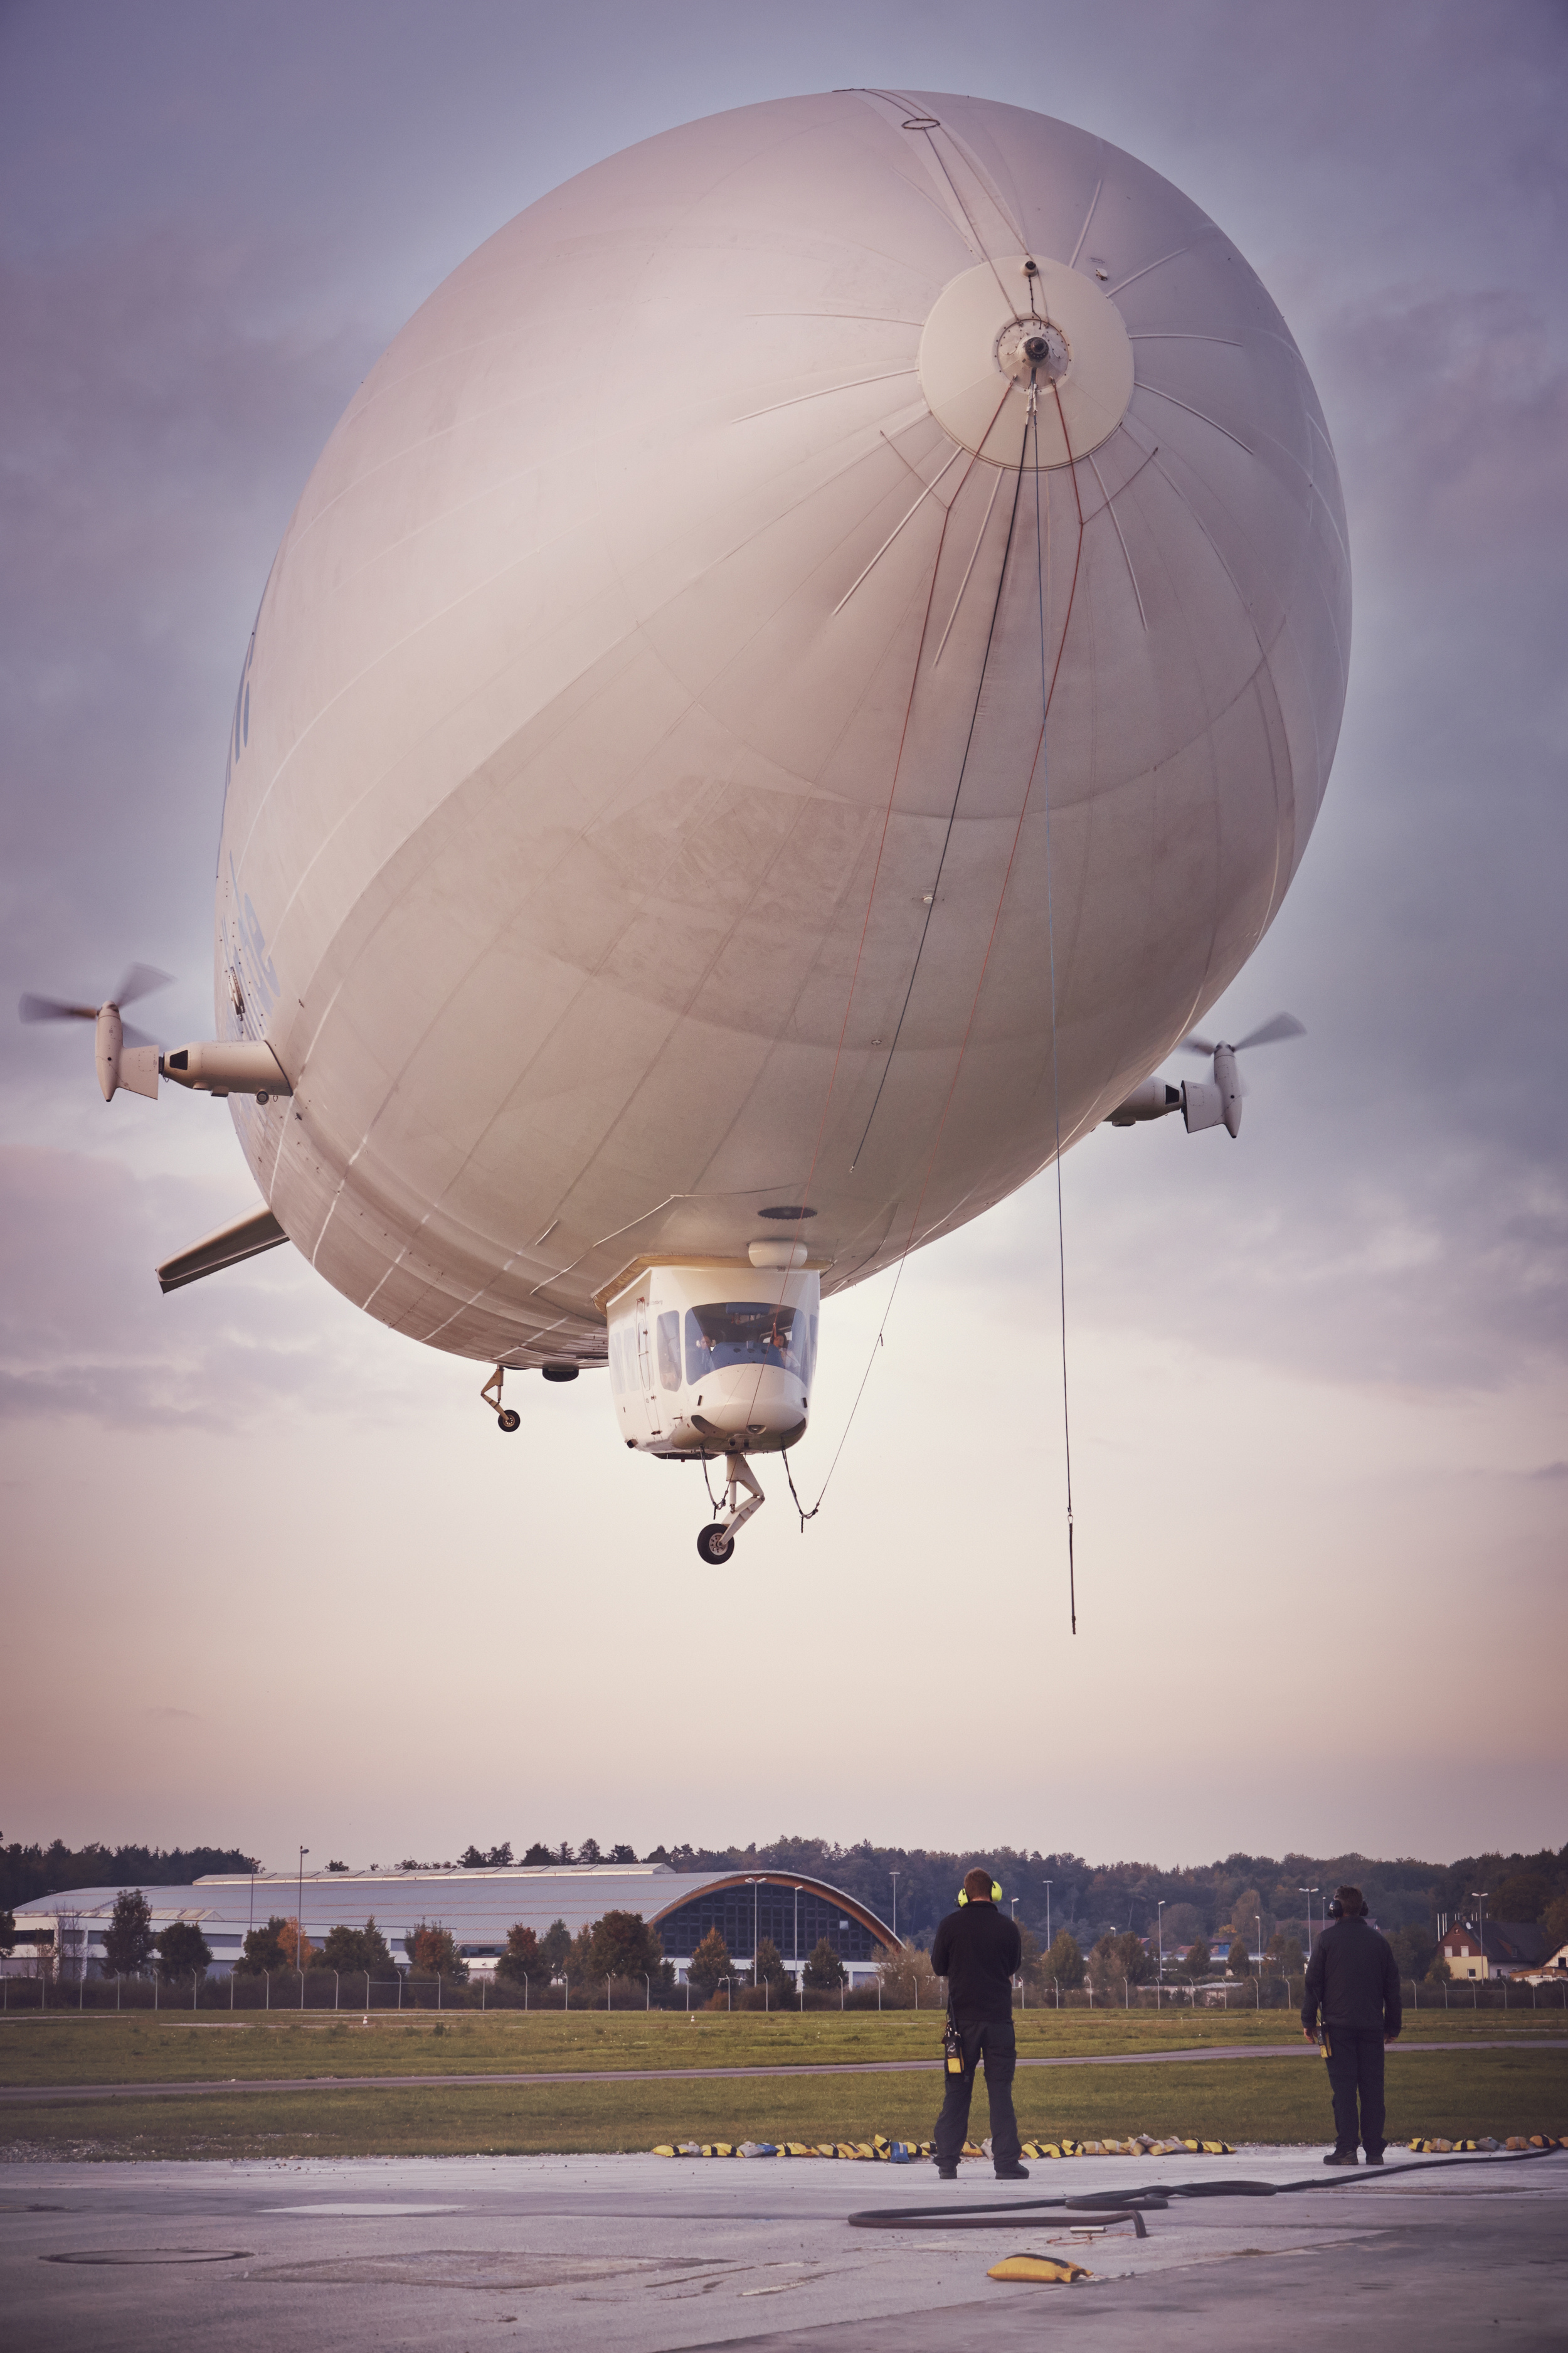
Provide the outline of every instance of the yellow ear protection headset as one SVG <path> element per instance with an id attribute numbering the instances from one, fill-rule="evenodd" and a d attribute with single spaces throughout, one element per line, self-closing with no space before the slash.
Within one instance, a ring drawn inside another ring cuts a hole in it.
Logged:
<path id="1" fill-rule="evenodd" d="M 993 1879 L 991 1885 L 991 1900 L 999 1905 L 1003 1896 L 1003 1891 L 1000 1883 Z M 966 1905 L 971 1899 L 962 1886 L 956 1898 L 960 1907 Z"/>

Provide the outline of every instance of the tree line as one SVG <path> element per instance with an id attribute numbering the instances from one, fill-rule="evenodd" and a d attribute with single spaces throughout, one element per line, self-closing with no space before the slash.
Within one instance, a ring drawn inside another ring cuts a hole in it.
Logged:
<path id="1" fill-rule="evenodd" d="M 1471 1890 L 1486 1887 L 1488 1919 L 1542 1923 L 1556 1943 L 1568 1938 L 1568 1849 L 1468 1856 L 1444 1866 L 1415 1860 L 1381 1861 L 1355 1853 L 1327 1857 L 1231 1854 L 1222 1862 L 1169 1871 L 1140 1862 L 1093 1865 L 1071 1852 L 1000 1848 L 966 1853 L 787 1838 L 744 1847 L 658 1846 L 639 1859 L 692 1872 L 776 1871 L 827 1881 L 889 1921 L 896 1911 L 900 1940 L 925 1947 L 970 1866 L 989 1868 L 1037 1952 L 1065 1932 L 1084 1962 L 1109 1939 L 1126 1938 L 1174 1952 L 1201 1945 L 1210 1962 L 1280 1964 L 1293 1942 L 1304 1953 L 1321 1921 L 1334 1885 L 1347 1879 L 1362 1885 L 1374 1918 L 1391 1937 L 1404 1975 L 1424 1977 L 1434 1963 L 1438 1917 L 1472 1912 Z M 47 1846 L 0 1845 L 0 1941 L 14 1906 L 77 1885 L 180 1884 L 204 1873 L 258 1869 L 239 1850 L 89 1846 L 72 1850 L 58 1838 Z M 529 1867 L 637 1862 L 631 1846 L 531 1842 L 516 1858 Z M 504 1869 L 514 1864 L 513 1847 L 464 1848 L 459 1867 Z M 561 1966 L 585 1968 L 585 1950 L 557 1923 L 574 1952 Z M 405 1858 L 399 1869 L 447 1869 Z"/>
<path id="2" fill-rule="evenodd" d="M 238 1850 L 206 1846 L 164 1849 L 136 1844 L 110 1847 L 94 1841 L 75 1850 L 57 1837 L 47 1844 L 0 1843 L 0 1909 L 14 1912 L 16 1907 L 66 1890 L 89 1886 L 108 1887 L 191 1884 L 196 1877 L 216 1873 L 248 1873 L 261 1868 L 258 1860 Z"/>
<path id="3" fill-rule="evenodd" d="M 528 1867 L 663 1862 L 678 1871 L 745 1873 L 765 1869 L 827 1881 L 890 1922 L 894 1909 L 893 1873 L 898 1875 L 896 1908 L 900 1939 L 928 1947 L 939 1920 L 952 1908 L 963 1873 L 975 1864 L 990 1870 L 1022 1926 L 1045 1943 L 1064 1928 L 1085 1955 L 1106 1937 L 1129 1935 L 1184 1948 L 1198 1939 L 1226 1958 L 1237 1943 L 1267 1957 L 1278 1939 L 1294 1940 L 1305 1950 L 1322 1920 L 1334 1886 L 1348 1880 L 1362 1886 L 1373 1916 L 1391 1938 L 1408 1929 L 1404 1949 L 1410 1962 L 1436 1947 L 1438 1919 L 1469 1910 L 1471 1890 L 1487 1886 L 1489 1918 L 1542 1923 L 1568 1893 L 1568 1848 L 1466 1856 L 1446 1865 L 1411 1858 L 1384 1861 L 1359 1853 L 1269 1856 L 1238 1852 L 1213 1863 L 1170 1869 L 1138 1862 L 1093 1864 L 1072 1852 L 999 1848 L 961 1852 L 795 1837 L 725 1849 L 661 1843 L 639 1858 L 630 1846 L 532 1842 L 515 1858 Z M 470 1843 L 458 1858 L 462 1868 L 508 1868 L 515 1859 L 510 1843 L 486 1849 Z"/>

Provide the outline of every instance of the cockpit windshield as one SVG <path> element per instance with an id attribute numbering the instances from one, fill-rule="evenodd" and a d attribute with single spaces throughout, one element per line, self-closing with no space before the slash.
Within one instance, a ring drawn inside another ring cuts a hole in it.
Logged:
<path id="1" fill-rule="evenodd" d="M 776 1366 L 809 1382 L 813 1318 L 803 1310 L 764 1302 L 712 1303 L 687 1310 L 685 1320 L 686 1377 L 689 1384 L 698 1384 L 705 1374 L 731 1365 Z"/>

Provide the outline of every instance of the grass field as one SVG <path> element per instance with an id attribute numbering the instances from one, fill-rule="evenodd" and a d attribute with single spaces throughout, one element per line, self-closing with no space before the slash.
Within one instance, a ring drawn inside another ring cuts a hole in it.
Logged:
<path id="1" fill-rule="evenodd" d="M 935 2058 L 941 2021 L 931 2013 L 809 2013 L 804 2018 L 737 2013 L 567 2014 L 558 2012 L 480 2018 L 464 2013 L 448 2021 L 374 2014 L 368 2028 L 354 2015 L 226 2019 L 24 2013 L 0 2025 L 0 2084 L 16 2086 L 276 2079 L 279 2077 L 501 2073 L 558 2070 L 857 2063 Z M 1075 2012 L 1017 2014 L 1016 2027 L 1020 2057 L 1084 2056 L 1296 2041 L 1300 2031 L 1295 2014 Z M 1561 2013 L 1468 2013 L 1405 2015 L 1406 2042 L 1558 2040 L 1566 2034 Z"/>
<path id="2" fill-rule="evenodd" d="M 930 2137 L 941 2091 L 931 2021 L 904 2015 L 769 2022 L 745 2019 L 598 2019 L 463 2020 L 438 2034 L 435 2025 L 150 2026 L 141 2021 L 40 2020 L 0 2037 L 0 2073 L 9 2084 L 431 2073 L 859 2062 L 931 2056 L 931 2074 L 773 2077 L 741 2080 L 343 2088 L 5 2107 L 0 2114 L 0 2157 L 195 2159 L 642 2150 L 668 2139 Z M 1026 2137 L 1173 2134 L 1249 2141 L 1323 2143 L 1330 2113 L 1322 2067 L 1309 2057 L 1019 2072 L 1016 2101 Z M 1568 2130 L 1568 2052 L 1536 2048 L 1528 2021 L 1517 2021 L 1501 2050 L 1395 2051 L 1389 2063 L 1390 2129 L 1396 2137 Z M 1019 2031 L 1026 2056 L 1286 2040 L 1278 2015 L 1242 2033 L 1243 2021 L 1074 2017 Z M 1502 2040 L 1493 2018 L 1468 2034 L 1457 2016 L 1448 2022 L 1455 2042 Z M 976 2095 L 975 2128 L 984 2131 L 984 2091 Z"/>

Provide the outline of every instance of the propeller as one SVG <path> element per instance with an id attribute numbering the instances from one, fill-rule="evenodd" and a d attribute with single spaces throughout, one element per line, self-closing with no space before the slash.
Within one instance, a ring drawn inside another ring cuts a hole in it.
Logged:
<path id="1" fill-rule="evenodd" d="M 1235 1052 L 1306 1034 L 1305 1025 L 1289 1013 L 1281 1013 L 1233 1045 L 1228 1045 L 1228 1050 Z M 1181 1042 L 1183 1050 L 1208 1057 L 1226 1049 L 1227 1041 L 1209 1041 L 1194 1033 Z"/>
<path id="2" fill-rule="evenodd" d="M 19 1000 L 19 1018 L 25 1024 L 79 1018 L 97 1022 L 101 1006 L 75 1003 L 26 992 Z M 118 1009 L 170 984 L 173 976 L 148 965 L 137 964 L 127 969 L 115 993 L 105 1001 L 106 1006 Z M 132 1047 L 146 1047 L 155 1041 L 130 1025 L 122 1025 L 123 1044 Z"/>

